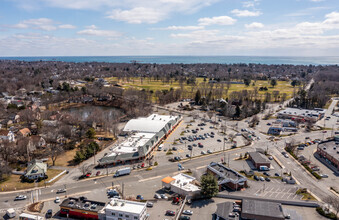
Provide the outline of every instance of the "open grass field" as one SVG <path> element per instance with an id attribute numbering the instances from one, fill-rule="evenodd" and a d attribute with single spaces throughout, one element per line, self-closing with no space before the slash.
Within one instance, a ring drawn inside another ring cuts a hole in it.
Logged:
<path id="1" fill-rule="evenodd" d="M 5 181 L 0 183 L 0 190 L 3 191 L 10 191 L 27 189 L 31 188 L 44 186 L 44 181 L 40 181 L 39 183 L 21 183 L 20 176 L 21 175 L 12 175 Z M 48 175 L 48 179 L 46 179 L 46 186 L 52 184 L 47 184 L 47 181 L 51 179 L 57 175 L 62 172 L 62 170 L 48 169 L 46 174 Z"/>
<path id="2" fill-rule="evenodd" d="M 178 81 L 174 81 L 167 83 L 163 83 L 161 80 L 157 81 L 151 80 L 147 78 L 143 78 L 143 80 L 137 77 L 131 77 L 129 81 L 120 81 L 119 83 L 117 77 L 106 78 L 106 80 L 111 83 L 115 82 L 120 84 L 124 88 L 134 88 L 150 90 L 154 91 L 159 90 L 168 90 L 171 88 L 175 89 L 179 89 L 180 85 Z M 281 96 L 282 92 L 287 94 L 287 99 L 292 97 L 294 89 L 290 84 L 290 82 L 286 81 L 277 81 L 277 85 L 273 88 L 270 84 L 270 82 L 266 80 L 258 80 L 256 81 L 252 81 L 250 87 L 243 84 L 231 84 L 228 93 L 229 94 L 235 91 L 248 90 L 254 90 L 254 87 L 260 88 L 261 87 L 267 87 L 268 91 L 267 92 L 271 93 L 274 91 L 279 91 Z M 195 94 L 196 90 L 200 87 L 205 83 L 208 84 L 208 82 L 204 82 L 204 78 L 197 78 L 196 81 L 197 85 L 193 89 L 193 94 Z M 191 94 L 192 89 L 191 85 L 183 84 L 184 88 L 187 92 L 183 94 L 187 94 L 192 97 L 192 92 Z M 263 97 L 266 91 L 259 91 L 259 94 Z M 252 83 L 256 84 L 253 87 Z"/>
<path id="3" fill-rule="evenodd" d="M 62 154 L 57 158 L 55 162 L 55 166 L 59 166 L 64 167 L 71 166 L 72 162 L 73 159 L 76 153 L 77 149 L 72 149 L 74 150 L 67 151 Z M 47 163 L 50 167 L 52 165 L 52 161 L 50 158 L 47 162 Z"/>

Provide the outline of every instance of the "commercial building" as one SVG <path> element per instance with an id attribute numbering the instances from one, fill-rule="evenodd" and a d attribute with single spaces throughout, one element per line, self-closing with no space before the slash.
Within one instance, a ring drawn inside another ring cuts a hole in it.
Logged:
<path id="1" fill-rule="evenodd" d="M 227 167 L 220 163 L 212 162 L 207 167 L 207 173 L 214 175 L 217 179 L 219 187 L 219 191 L 221 191 L 223 187 L 226 187 L 232 190 L 239 190 L 244 188 L 247 187 L 247 178 L 235 171 Z"/>
<path id="2" fill-rule="evenodd" d="M 339 174 L 339 137 L 332 140 L 328 141 L 318 144 L 317 151 L 318 156 L 319 154 L 320 159 L 324 161 L 326 165 L 327 165 L 335 172 Z"/>
<path id="3" fill-rule="evenodd" d="M 291 108 L 287 108 L 285 109 L 280 111 L 277 115 L 278 118 L 289 119 L 300 122 L 311 121 L 315 122 L 319 120 L 324 117 L 325 111 L 324 109 L 316 108 L 312 110 L 307 109 Z"/>
<path id="4" fill-rule="evenodd" d="M 199 186 L 197 184 L 196 178 L 193 177 L 185 174 L 179 173 L 178 175 L 171 177 L 169 176 L 162 179 L 162 185 L 164 188 L 169 190 L 182 196 L 186 196 L 188 200 L 189 199 L 194 198 L 200 195 L 201 190 Z"/>
<path id="5" fill-rule="evenodd" d="M 116 164 L 128 162 L 137 162 L 143 160 L 148 159 L 152 157 L 152 153 L 161 143 L 173 130 L 177 126 L 181 120 L 181 116 L 173 116 L 153 114 L 146 118 L 131 119 L 124 127 L 123 131 L 129 133 L 129 134 L 123 142 L 114 146 L 111 152 L 107 155 L 98 160 L 99 165 Z"/>
<path id="6" fill-rule="evenodd" d="M 266 220 L 284 220 L 285 218 L 284 216 L 282 207 L 280 203 L 271 202 L 258 200 L 247 199 L 243 199 L 242 201 L 241 212 L 241 218 L 244 219 Z"/>
<path id="7" fill-rule="evenodd" d="M 89 200 L 83 197 L 78 198 L 70 197 L 66 199 L 60 204 L 60 215 L 63 216 L 72 218 L 89 219 L 99 219 L 98 212 L 104 208 L 106 203 Z"/>
<path id="8" fill-rule="evenodd" d="M 239 207 L 236 203 L 232 202 L 223 202 L 225 203 L 221 203 L 217 204 L 217 209 L 215 213 L 213 215 L 213 220 L 234 220 L 236 215 L 238 216 Z"/>
<path id="9" fill-rule="evenodd" d="M 271 165 L 269 160 L 260 153 L 258 152 L 249 152 L 249 159 L 253 164 L 255 168 L 259 170 L 260 166 L 268 166 L 266 167 L 270 168 L 270 164 Z"/>
<path id="10" fill-rule="evenodd" d="M 99 211 L 99 215 L 101 220 L 143 220 L 147 219 L 147 212 L 146 203 L 131 201 L 119 199 L 112 199 L 103 209 Z"/>

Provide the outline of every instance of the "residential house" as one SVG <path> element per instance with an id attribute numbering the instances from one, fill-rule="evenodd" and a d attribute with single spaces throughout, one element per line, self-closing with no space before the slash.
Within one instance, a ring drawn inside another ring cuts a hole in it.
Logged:
<path id="1" fill-rule="evenodd" d="M 29 179 L 38 179 L 39 177 L 42 178 L 46 175 L 47 171 L 47 164 L 43 163 L 42 160 L 39 160 L 35 159 L 30 162 L 29 163 L 25 174 L 23 175 Z"/>
<path id="2" fill-rule="evenodd" d="M 22 128 L 24 129 L 19 130 L 18 135 L 19 136 L 23 137 L 27 137 L 31 135 L 31 131 L 27 128 Z"/>
<path id="3" fill-rule="evenodd" d="M 8 140 L 9 142 L 13 142 L 15 141 L 15 137 L 13 132 L 8 130 L 0 130 L 0 140 Z"/>
<path id="4" fill-rule="evenodd" d="M 40 136 L 36 135 L 34 135 L 30 137 L 30 145 L 34 146 L 36 148 L 42 148 L 46 146 L 46 142 L 44 138 Z"/>

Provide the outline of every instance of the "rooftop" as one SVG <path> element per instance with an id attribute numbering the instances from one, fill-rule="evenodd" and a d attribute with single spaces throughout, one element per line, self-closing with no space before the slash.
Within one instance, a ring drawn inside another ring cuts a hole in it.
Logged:
<path id="1" fill-rule="evenodd" d="M 261 153 L 257 152 L 249 152 L 249 155 L 255 163 L 270 163 Z"/>
<path id="2" fill-rule="evenodd" d="M 325 112 L 325 110 L 323 109 L 315 109 L 311 110 L 307 109 L 291 108 L 287 108 L 285 109 L 280 111 L 279 114 L 286 114 L 300 116 L 304 116 L 311 117 L 316 116 L 316 117 L 320 115 L 318 114 L 324 114 Z"/>
<path id="3" fill-rule="evenodd" d="M 193 177 L 185 174 L 179 173 L 178 175 L 171 177 L 176 180 L 170 184 L 176 187 L 177 187 L 186 191 L 191 191 L 191 192 L 200 190 L 200 188 L 194 184 L 192 182 L 197 179 Z"/>
<path id="4" fill-rule="evenodd" d="M 207 169 L 208 169 L 219 176 L 218 181 L 219 184 L 223 184 L 228 182 L 239 183 L 246 181 L 248 179 L 237 172 L 219 163 L 213 162 L 212 162 L 208 165 Z"/>
<path id="5" fill-rule="evenodd" d="M 113 210 L 123 212 L 131 213 L 136 214 L 140 214 L 146 207 L 146 203 L 137 202 L 133 201 L 118 199 L 113 199 L 106 205 L 105 210 Z"/>
<path id="6" fill-rule="evenodd" d="M 243 199 L 242 202 L 242 214 L 249 214 L 262 216 L 269 217 L 279 217 L 284 218 L 284 217 L 281 204 L 273 202 L 263 201 L 259 200 Z"/>
<path id="7" fill-rule="evenodd" d="M 339 161 L 339 140 L 337 141 L 330 141 L 324 142 L 319 144 L 318 147 L 319 148 L 326 152 L 326 153 L 330 155 L 334 158 Z"/>
<path id="8" fill-rule="evenodd" d="M 60 207 L 70 208 L 72 209 L 85 210 L 90 211 L 97 212 L 105 207 L 105 203 L 103 202 L 99 202 L 85 199 L 70 197 L 66 199 L 60 204 Z"/>
<path id="9" fill-rule="evenodd" d="M 217 204 L 217 209 L 215 213 L 217 215 L 220 217 L 225 218 L 223 219 L 228 219 L 229 215 L 233 210 L 233 202 L 223 202 L 225 203 L 221 203 Z"/>

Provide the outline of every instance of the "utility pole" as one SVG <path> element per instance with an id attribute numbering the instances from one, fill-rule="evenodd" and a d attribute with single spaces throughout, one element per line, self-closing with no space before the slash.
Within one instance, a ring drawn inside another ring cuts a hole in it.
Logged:
<path id="1" fill-rule="evenodd" d="M 96 153 L 96 148 L 94 146 L 94 167 L 96 163 L 95 157 Z"/>
<path id="2" fill-rule="evenodd" d="M 122 199 L 124 199 L 124 182 L 122 182 Z"/>
<path id="3" fill-rule="evenodd" d="M 65 194 L 66 199 L 67 197 L 67 191 L 66 184 L 64 184 Z"/>

